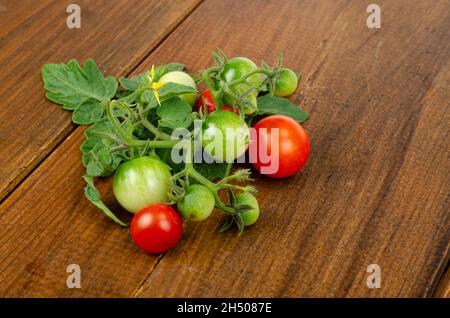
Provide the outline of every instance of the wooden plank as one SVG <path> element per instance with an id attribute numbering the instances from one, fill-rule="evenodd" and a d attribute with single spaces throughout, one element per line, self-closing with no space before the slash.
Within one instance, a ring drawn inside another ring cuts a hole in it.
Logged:
<path id="1" fill-rule="evenodd" d="M 83 198 L 83 184 L 80 179 L 84 172 L 79 149 L 83 128 L 80 127 L 25 180 L 16 191 L 0 205 L 0 230 L 2 234 L 0 252 L 0 296 L 89 296 L 124 296 L 132 294 L 138 284 L 157 261 L 158 257 L 150 258 L 136 250 L 126 229 L 122 229 L 108 221 Z M 6 171 L 15 165 L 19 168 L 37 160 L 35 142 L 44 142 L 52 131 L 62 140 L 70 128 L 68 114 L 55 105 L 45 100 L 38 70 L 43 62 L 60 62 L 75 56 L 82 60 L 88 57 L 95 58 L 104 71 L 118 75 L 125 74 L 141 59 L 188 14 L 200 3 L 196 1 L 156 1 L 98 2 L 80 6 L 89 10 L 84 23 L 92 27 L 80 35 L 70 35 L 61 29 L 62 36 L 54 40 L 61 45 L 72 37 L 76 40 L 73 46 L 62 48 L 50 47 L 45 54 L 34 48 L 36 60 L 29 61 L 12 58 L 14 62 L 24 64 L 18 71 L 31 77 L 23 80 L 35 94 L 27 94 L 24 89 L 16 94 L 23 101 L 24 95 L 34 102 L 27 105 L 28 111 L 37 106 L 42 114 L 36 111 L 33 116 L 41 115 L 44 122 L 27 145 L 34 149 L 24 150 L 35 159 L 26 161 L 23 154 L 19 156 L 26 163 L 13 162 L 7 167 L 2 164 L 2 187 L 5 178 L 12 178 Z M 66 285 L 66 267 L 73 263 L 80 265 L 83 279 L 82 289 L 68 289 Z M 33 30 L 39 23 L 29 22 L 33 25 L 17 32 L 16 36 L 8 35 L 10 42 L 28 39 L 40 49 L 50 40 L 44 38 L 44 43 L 32 39 Z M 30 139 L 31 131 L 23 127 L 23 135 L 14 130 L 5 136 L 2 129 L 2 146 L 12 148 L 11 139 L 14 131 L 18 141 L 14 145 L 21 145 L 21 141 Z M 57 23 L 49 17 L 55 16 L 57 10 L 53 6 L 46 17 L 35 16 L 38 21 L 49 20 L 50 25 Z M 93 26 L 99 21 L 98 17 L 109 11 L 108 19 L 114 24 Z M 19 119 L 9 114 L 9 120 L 18 122 L 20 118 L 31 125 L 24 112 Z M 43 157 L 51 148 L 48 142 L 40 149 Z M 2 148 L 1 157 L 4 163 L 10 159 Z M 106 201 L 112 201 L 111 192 L 106 192 Z M 13 50 L 14 45 L 10 44 L 4 50 Z M 109 188 L 109 184 L 105 183 L 99 187 Z M 2 96 L 2 110 L 6 105 Z M 54 163 L 61 160 L 65 163 L 61 165 Z M 135 21 L 130 22 L 129 17 L 136 17 Z M 46 113 L 42 113 L 45 108 L 52 109 Z M 13 72 L 6 65 L 3 69 Z M 61 129 L 65 124 L 69 129 Z M 95 213 L 83 214 L 88 211 Z"/>
<path id="2" fill-rule="evenodd" d="M 445 265 L 450 238 L 449 191 L 449 114 L 450 38 L 447 13 L 448 1 L 438 1 L 432 5 L 418 1 L 379 1 L 382 11 L 382 29 L 372 30 L 366 27 L 366 4 L 342 1 L 284 1 L 282 6 L 279 1 L 210 1 L 205 3 L 151 55 L 151 60 L 176 60 L 182 57 L 195 69 L 204 68 L 209 62 L 209 50 L 219 46 L 231 55 L 245 55 L 253 58 L 273 60 L 279 50 L 284 52 L 287 66 L 304 71 L 306 76 L 301 86 L 304 96 L 302 106 L 312 114 L 306 126 L 311 134 L 312 150 L 310 161 L 304 172 L 288 180 L 271 180 L 256 175 L 262 216 L 260 222 L 239 239 L 233 232 L 223 235 L 216 234 L 218 215 L 206 223 L 190 225 L 181 246 L 175 252 L 165 256 L 135 296 L 181 297 L 304 296 L 425 296 L 433 289 L 437 278 Z M 368 289 L 366 266 L 376 263 L 381 267 L 381 289 Z M 187 38 L 202 38 L 202 48 L 181 45 Z M 140 66 L 148 67 L 151 61 L 146 61 Z M 301 100 L 298 93 L 293 100 Z"/>
<path id="3" fill-rule="evenodd" d="M 74 296 L 97 297 L 105 296 L 120 297 L 130 295 L 156 262 L 158 257 L 150 258 L 137 250 L 132 241 L 127 229 L 123 229 L 103 217 L 83 196 L 83 184 L 80 179 L 84 172 L 79 149 L 83 129 L 79 128 L 72 134 L 38 167 L 0 207 L 0 297 L 70 297 Z M 69 289 L 65 283 L 69 274 L 65 271 L 70 264 L 78 264 L 81 270 L 81 289 Z M 106 201 L 113 209 L 118 210 L 112 201 L 112 191 L 104 191 L 110 185 L 105 183 L 100 185 L 106 195 Z"/>
<path id="4" fill-rule="evenodd" d="M 447 264 L 447 268 L 442 277 L 435 291 L 432 295 L 437 298 L 450 298 L 450 272 L 449 267 Z"/>
<path id="5" fill-rule="evenodd" d="M 40 75 L 40 69 L 44 63 L 67 62 L 71 57 L 83 61 L 90 57 L 94 58 L 105 73 L 116 75 L 127 73 L 155 47 L 201 0 L 149 1 L 85 1 L 77 1 L 81 8 L 81 29 L 67 29 L 66 24 L 66 8 L 70 1 L 53 1 L 42 10 L 36 11 L 24 22 L 1 38 L 0 62 L 2 90 L 0 94 L 0 157 L 3 163 L 0 169 L 0 200 L 18 184 L 74 127 L 71 123 L 70 114 L 57 107 L 43 98 L 44 92 Z M 5 34 L 5 28 L 0 33 Z"/>
<path id="6" fill-rule="evenodd" d="M 80 129 L 62 143 L 0 207 L 0 295 L 15 296 L 359 296 L 422 296 L 430 289 L 442 268 L 449 242 L 448 187 L 448 92 L 448 31 L 445 27 L 445 1 L 437 2 L 432 6 L 408 1 L 380 2 L 385 11 L 383 29 L 376 31 L 365 28 L 365 6 L 341 1 L 285 1 L 281 7 L 279 2 L 249 0 L 245 2 L 212 0 L 204 3 L 139 67 L 138 72 L 151 65 L 175 60 L 186 62 L 190 69 L 203 69 L 210 63 L 210 50 L 219 46 L 231 55 L 245 55 L 256 59 L 274 60 L 279 50 L 283 50 L 287 66 L 304 71 L 303 98 L 298 94 L 292 97 L 311 113 L 311 119 L 306 125 L 312 138 L 312 154 L 307 168 L 295 178 L 278 181 L 256 176 L 262 215 L 260 222 L 239 238 L 232 232 L 222 235 L 215 233 L 221 216 L 217 213 L 204 224 L 188 224 L 182 243 L 158 262 L 158 257 L 144 255 L 133 246 L 127 230 L 119 228 L 86 202 L 82 193 L 82 170 L 78 148 L 83 139 Z M 77 290 L 65 288 L 65 267 L 72 263 L 80 264 L 82 271 L 82 288 Z M 366 266 L 372 263 L 380 264 L 382 271 L 382 289 L 372 291 L 366 287 Z M 108 196 L 107 202 L 115 209 L 107 180 L 101 187 Z M 189 39 L 202 39 L 202 49 L 184 43 Z"/>
<path id="7" fill-rule="evenodd" d="M 14 29 L 19 25 L 23 23 L 30 17 L 38 11 L 47 6 L 52 2 L 49 0 L 42 0 L 38 1 L 30 0 L 24 0 L 20 1 L 12 0 L 4 0 L 0 5 L 0 37 L 2 37 L 9 32 Z"/>

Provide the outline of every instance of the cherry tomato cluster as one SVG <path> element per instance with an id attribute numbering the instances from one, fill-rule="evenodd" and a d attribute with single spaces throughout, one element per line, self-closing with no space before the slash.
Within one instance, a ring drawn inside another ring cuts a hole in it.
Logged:
<path id="1" fill-rule="evenodd" d="M 202 222 L 209 218 L 215 208 L 228 216 L 219 231 L 225 231 L 235 224 L 240 234 L 259 219 L 260 211 L 255 188 L 241 183 L 252 181 L 250 169 L 231 169 L 238 158 L 247 158 L 258 172 L 272 178 L 285 178 L 293 175 L 303 168 L 308 159 L 310 148 L 308 135 L 301 124 L 309 115 L 285 98 L 295 92 L 301 75 L 283 66 L 281 55 L 273 68 L 263 61 L 259 67 L 247 57 L 228 58 L 222 51 L 213 52 L 215 64 L 193 77 L 184 71 L 184 64 L 174 63 L 157 66 L 130 78 L 105 77 L 92 59 L 87 60 L 83 67 L 74 59 L 65 64 L 46 64 L 42 69 L 42 77 L 48 98 L 72 112 L 73 123 L 90 126 L 84 132 L 86 139 L 81 146 L 82 160 L 85 169 L 85 196 L 108 217 L 121 226 L 128 226 L 104 204 L 93 178 L 113 176 L 113 191 L 116 199 L 123 208 L 134 214 L 131 224 L 131 235 L 137 246 L 149 253 L 163 253 L 177 245 L 182 235 L 184 222 Z M 184 150 L 184 160 L 176 161 L 172 150 Z M 197 153 L 202 154 L 203 162 L 193 161 Z M 199 84 L 205 86 L 200 95 L 198 89 Z M 181 138 L 177 133 L 180 129 L 185 132 Z"/>
<path id="2" fill-rule="evenodd" d="M 256 159 L 252 164 L 257 171 L 273 178 L 286 178 L 295 174 L 303 168 L 309 158 L 310 146 L 308 135 L 303 127 L 296 120 L 284 115 L 271 115 L 261 119 L 253 125 L 255 132 L 250 142 L 257 144 L 257 154 Z M 161 253 L 173 248 L 181 238 L 183 229 L 183 223 L 177 212 L 170 206 L 159 203 L 155 203 L 142 209 L 136 213 L 131 224 L 131 232 L 134 240 L 139 247 L 150 253 Z M 257 105 L 257 93 L 251 93 L 245 97 L 248 102 L 244 106 L 239 107 L 236 99 L 226 94 L 220 99 L 221 105 L 217 106 L 212 91 L 208 88 L 203 91 L 196 100 L 194 110 L 198 113 L 207 115 L 203 126 L 204 130 L 213 129 L 223 130 L 244 125 L 241 114 L 242 109 L 245 115 L 253 114 Z M 203 185 L 195 184 L 190 186 L 182 199 L 177 204 L 177 209 L 184 219 L 198 222 L 207 219 L 215 207 L 215 198 L 209 189 Z M 236 80 L 255 69 L 256 65 L 247 58 L 235 58 L 228 61 L 220 75 L 221 81 L 231 82 Z M 274 86 L 274 96 L 287 96 L 293 94 L 297 88 L 298 78 L 294 72 L 286 68 L 282 68 Z M 259 217 L 259 207 L 256 199 L 251 193 L 243 192 L 235 196 L 236 203 L 252 207 L 241 214 L 244 227 L 255 223 Z M 261 85 L 264 80 L 263 76 L 256 74 L 243 83 L 233 87 L 233 91 L 238 94 L 248 90 L 251 85 Z M 270 173 L 264 173 L 264 168 L 273 164 L 260 156 L 263 150 L 269 159 L 276 154 L 278 159 L 278 169 Z M 212 88 L 216 92 L 220 84 L 219 80 Z M 242 153 L 238 153 L 233 157 L 238 157 Z M 277 135 L 271 134 L 276 130 Z"/>

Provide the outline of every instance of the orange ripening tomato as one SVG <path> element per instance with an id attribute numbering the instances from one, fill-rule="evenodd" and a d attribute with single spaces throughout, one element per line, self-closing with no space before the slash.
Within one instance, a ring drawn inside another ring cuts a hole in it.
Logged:
<path id="1" fill-rule="evenodd" d="M 255 134 L 257 149 L 256 161 L 252 164 L 259 172 L 273 178 L 284 178 L 292 176 L 304 167 L 308 159 L 310 151 L 310 145 L 308 135 L 302 126 L 290 117 L 279 115 L 272 115 L 261 120 L 254 126 Z M 278 166 L 274 173 L 266 173 L 262 172 L 262 167 L 269 167 L 272 163 L 277 147 L 278 149 Z M 261 153 L 266 154 L 270 160 L 263 160 Z M 278 138 L 275 137 L 274 127 L 278 129 Z"/>

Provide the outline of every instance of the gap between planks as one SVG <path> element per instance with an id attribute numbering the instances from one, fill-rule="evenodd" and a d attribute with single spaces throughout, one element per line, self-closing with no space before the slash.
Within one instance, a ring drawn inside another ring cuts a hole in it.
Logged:
<path id="1" fill-rule="evenodd" d="M 426 297 L 443 298 L 450 298 L 450 254 L 448 248 L 447 250 L 446 265 L 437 277 L 429 292 L 424 296 Z"/>
<path id="2" fill-rule="evenodd" d="M 47 154 L 41 159 L 37 161 L 33 167 L 21 178 L 21 180 L 8 191 L 3 198 L 0 198 L 0 205 L 4 202 L 14 193 L 16 189 L 20 187 L 23 183 L 34 171 L 38 169 L 45 160 L 68 138 L 78 129 L 82 129 L 83 126 L 73 125 L 68 125 L 68 126 L 61 135 L 59 140 L 56 140 L 55 144 L 50 147 Z M 127 69 L 123 74 L 119 74 L 118 77 L 123 76 L 127 77 L 131 74 L 161 45 L 167 37 L 169 37 L 185 20 L 188 17 L 206 0 L 199 0 L 199 2 L 192 7 L 186 14 L 183 18 L 176 22 L 168 32 L 157 41 L 155 45 L 146 52 L 140 57 L 138 59 L 135 64 L 130 67 L 128 71 Z M 37 11 L 38 13 L 47 7 L 46 6 Z M 35 14 L 33 14 L 24 21 L 25 22 Z"/>
<path id="3" fill-rule="evenodd" d="M 151 276 L 161 262 L 164 257 L 167 254 L 165 253 L 161 255 L 160 255 L 157 260 L 156 262 L 149 271 L 144 277 L 142 281 L 140 282 L 138 286 L 135 290 L 136 291 L 132 292 L 130 297 L 135 298 L 139 296 L 139 294 L 141 294 L 143 289 L 146 282 Z"/>

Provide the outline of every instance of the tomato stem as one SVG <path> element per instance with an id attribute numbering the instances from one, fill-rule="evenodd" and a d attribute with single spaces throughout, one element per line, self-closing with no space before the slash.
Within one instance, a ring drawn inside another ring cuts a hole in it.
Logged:
<path id="1" fill-rule="evenodd" d="M 223 96 L 226 95 L 235 100 L 239 103 L 243 97 L 235 94 L 230 89 L 235 86 L 240 84 L 247 83 L 247 79 L 256 74 L 265 74 L 269 78 L 273 78 L 277 75 L 275 71 L 273 71 L 263 68 L 258 68 L 252 71 L 233 81 L 228 82 L 221 81 L 220 89 L 215 89 L 213 84 L 211 82 L 210 74 L 220 72 L 221 68 L 213 67 L 203 72 L 203 80 L 207 86 L 210 91 L 215 104 L 217 108 L 223 108 Z"/>
<path id="2" fill-rule="evenodd" d="M 232 207 L 225 205 L 218 195 L 218 189 L 217 185 L 206 178 L 199 173 L 192 167 L 188 169 L 187 170 L 186 174 L 192 177 L 204 186 L 208 188 L 213 194 L 216 203 L 216 207 L 222 210 L 226 213 L 231 215 L 235 215 L 237 213 L 235 209 Z"/>
<path id="3" fill-rule="evenodd" d="M 151 132 L 158 138 L 166 141 L 171 140 L 171 136 L 161 131 L 156 127 L 152 124 L 145 118 L 141 115 L 141 118 L 140 123 Z"/>
<path id="4" fill-rule="evenodd" d="M 132 140 L 127 143 L 128 146 L 137 147 L 144 147 L 146 146 L 150 148 L 172 148 L 177 145 L 180 141 L 178 140 Z"/>
<path id="5" fill-rule="evenodd" d="M 261 73 L 266 75 L 269 77 L 273 77 L 275 76 L 275 72 L 261 68 L 258 68 L 254 70 L 233 81 L 226 83 L 225 85 L 229 87 L 232 87 L 236 85 L 244 83 L 250 77 L 256 74 Z"/>
<path id="6" fill-rule="evenodd" d="M 231 169 L 233 165 L 232 161 L 231 163 L 230 161 L 227 165 L 227 167 L 226 172 L 224 178 L 225 178 L 229 177 L 230 171 L 231 173 Z"/>

